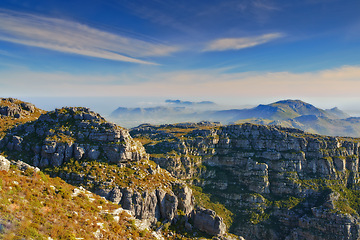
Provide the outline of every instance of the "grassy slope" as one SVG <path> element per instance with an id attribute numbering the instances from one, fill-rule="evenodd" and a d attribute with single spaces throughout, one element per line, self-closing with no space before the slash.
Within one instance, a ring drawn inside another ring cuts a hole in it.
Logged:
<path id="1" fill-rule="evenodd" d="M 35 108 L 35 112 L 32 113 L 25 111 L 24 112 L 25 115 L 20 117 L 21 118 L 16 118 L 9 116 L 1 116 L 0 121 L 0 138 L 4 136 L 8 130 L 15 126 L 31 121 L 36 120 L 41 114 L 45 113 L 45 111 L 38 108 Z M 24 102 L 16 99 L 13 104 L 7 101 L 0 101 L 0 107 L 7 106 L 19 105 Z"/>
<path id="2" fill-rule="evenodd" d="M 101 213 L 106 210 L 110 211 L 121 207 L 94 195 L 95 200 L 91 201 L 85 196 L 71 197 L 73 186 L 58 178 L 53 178 L 43 173 L 24 173 L 13 168 L 9 173 L 0 172 L 0 239 L 48 239 L 48 237 L 55 239 L 95 239 L 93 232 L 101 230 L 103 239 L 154 239 L 148 232 L 136 229 L 134 222 L 126 213 L 122 214 L 118 223 L 114 221 L 112 215 Z M 56 175 L 62 172 L 68 173 L 91 174 L 98 180 L 105 182 L 110 179 L 119 186 L 135 188 L 139 190 L 160 187 L 170 187 L 168 182 L 176 180 L 162 171 L 156 174 L 148 174 L 149 165 L 156 170 L 156 164 L 150 161 L 127 164 L 121 167 L 104 162 L 86 161 L 86 165 L 73 159 L 60 167 L 43 169 L 51 175 Z M 36 120 L 44 111 L 37 108 L 34 113 L 24 118 L 0 117 L 0 136 L 4 136 L 8 130 L 17 125 Z M 167 239 L 193 239 L 192 235 L 205 236 L 197 231 L 184 232 L 184 223 L 181 221 L 175 226 L 163 228 L 163 232 Z M 13 159 L 23 159 L 23 154 L 11 154 Z M 97 222 L 104 223 L 102 228 L 98 227 Z M 17 105 L 22 101 L 16 100 Z M 40 140 L 35 137 L 34 141 Z M 91 188 L 95 186 L 85 186 Z"/>
<path id="3" fill-rule="evenodd" d="M 105 239 L 154 239 L 148 232 L 137 230 L 133 221 L 125 212 L 121 213 L 119 218 L 119 222 L 115 221 L 113 216 L 105 211 L 111 212 L 120 207 L 94 195 L 90 197 L 85 194 L 81 193 L 77 196 L 72 196 L 74 187 L 57 178 L 51 178 L 41 172 L 37 173 L 29 171 L 23 172 L 16 169 L 12 169 L 8 172 L 0 172 L 0 222 L 3 226 L 0 235 L 0 239 L 46 239 L 50 237 L 54 239 L 73 239 L 77 238 L 90 239 L 95 239 L 94 232 L 99 231 Z"/>

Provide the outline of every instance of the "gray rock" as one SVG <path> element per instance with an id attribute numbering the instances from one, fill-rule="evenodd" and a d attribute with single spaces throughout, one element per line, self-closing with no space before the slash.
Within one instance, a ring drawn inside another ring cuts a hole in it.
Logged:
<path id="1" fill-rule="evenodd" d="M 27 171 L 25 170 L 30 169 L 36 172 L 40 171 L 40 169 L 36 167 L 34 167 L 22 161 L 18 160 L 19 161 L 12 161 L 11 164 L 16 166 L 19 170 L 23 171 Z"/>
<path id="2" fill-rule="evenodd" d="M 96 148 L 90 148 L 90 149 L 87 154 L 88 157 L 92 160 L 96 160 L 98 159 L 100 155 L 100 151 Z"/>
<path id="3" fill-rule="evenodd" d="M 64 159 L 64 155 L 59 153 L 54 153 L 51 158 L 50 165 L 54 167 L 58 167 L 62 165 Z"/>
<path id="4" fill-rule="evenodd" d="M 118 187 L 114 187 L 109 194 L 109 195 L 108 199 L 116 204 L 119 204 L 121 200 L 123 195 L 120 188 Z"/>
<path id="5" fill-rule="evenodd" d="M 13 141 L 13 149 L 16 151 L 22 151 L 22 147 L 21 144 L 23 140 L 21 137 L 17 136 L 13 136 L 12 143 Z"/>
<path id="6" fill-rule="evenodd" d="M 71 143 L 66 143 L 65 146 L 64 161 L 68 161 L 73 155 L 74 149 L 74 145 Z"/>
<path id="7" fill-rule="evenodd" d="M 159 206 L 160 213 L 162 218 L 167 220 L 170 222 L 174 219 L 177 214 L 178 201 L 175 195 L 171 192 L 168 193 L 161 189 L 157 189 L 156 192 L 156 194 Z"/>
<path id="8" fill-rule="evenodd" d="M 74 150 L 74 157 L 76 160 L 80 160 L 82 158 L 85 153 L 85 149 L 83 147 L 79 146 L 76 144 L 75 143 Z"/>
<path id="9" fill-rule="evenodd" d="M 140 219 L 148 219 L 153 222 L 155 222 L 156 218 L 157 199 L 157 197 L 155 191 L 144 191 L 142 195 L 142 206 L 141 210 Z"/>
<path id="10" fill-rule="evenodd" d="M 215 211 L 208 209 L 200 208 L 196 210 L 195 210 L 193 218 L 194 226 L 194 227 L 211 235 L 224 235 L 226 232 L 226 226 L 224 223 L 222 218 L 216 215 Z"/>
<path id="11" fill-rule="evenodd" d="M 187 185 L 183 184 L 177 184 L 173 187 L 175 188 L 174 193 L 176 194 L 178 201 L 178 208 L 184 212 L 186 216 L 187 215 L 188 215 L 193 211 L 194 207 L 194 197 L 192 193 L 192 191 Z"/>
<path id="12" fill-rule="evenodd" d="M 121 204 L 122 208 L 123 208 L 132 212 L 134 212 L 134 207 L 132 201 L 133 191 L 129 188 L 124 188 L 122 189 L 121 190 L 122 196 L 120 204 Z"/>
<path id="13" fill-rule="evenodd" d="M 24 102 L 19 105 L 23 108 L 21 109 L 23 109 L 32 113 L 36 112 L 35 111 L 35 106 L 33 104 Z"/>
<path id="14" fill-rule="evenodd" d="M 57 144 L 57 142 L 53 141 L 46 141 L 42 147 L 43 154 L 44 153 L 49 154 L 51 154 L 55 153 Z"/>
<path id="15" fill-rule="evenodd" d="M 45 157 L 41 158 L 39 163 L 39 167 L 45 167 L 49 166 L 50 163 L 48 158 L 43 158 Z"/>

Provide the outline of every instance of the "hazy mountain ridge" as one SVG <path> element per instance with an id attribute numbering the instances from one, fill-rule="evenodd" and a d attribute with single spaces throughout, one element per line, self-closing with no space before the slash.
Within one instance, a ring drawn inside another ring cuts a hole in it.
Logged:
<path id="1" fill-rule="evenodd" d="M 169 99 L 165 100 L 165 103 L 180 105 L 188 105 L 192 106 L 197 105 L 217 105 L 214 102 L 210 101 L 202 101 L 198 102 L 188 101 L 176 100 Z"/>
<path id="2" fill-rule="evenodd" d="M 222 124 L 252 122 L 251 123 L 267 125 L 281 125 L 279 126 L 298 128 L 313 133 L 335 136 L 343 136 L 360 137 L 360 122 L 357 118 L 351 117 L 346 113 L 336 107 L 329 109 L 321 109 L 300 100 L 283 100 L 273 103 L 267 105 L 261 104 L 253 108 L 220 110 L 216 109 L 210 110 L 208 106 L 215 107 L 214 103 L 201 105 L 206 101 L 196 103 L 178 100 L 166 100 L 172 104 L 147 108 L 130 108 L 120 107 L 111 113 L 110 117 L 113 121 L 128 127 L 133 127 L 143 123 L 158 124 L 186 122 L 198 122 L 203 120 L 221 122 Z M 202 107 L 195 108 L 194 105 L 198 106 Z"/>

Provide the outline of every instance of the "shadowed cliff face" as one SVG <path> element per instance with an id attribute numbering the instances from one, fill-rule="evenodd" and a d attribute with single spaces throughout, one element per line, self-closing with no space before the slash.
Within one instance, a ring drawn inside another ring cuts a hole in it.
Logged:
<path id="1" fill-rule="evenodd" d="M 308 134 L 300 130 L 248 124 L 221 126 L 190 124 L 186 125 L 139 126 L 131 131 L 133 137 L 142 139 L 151 159 L 170 171 L 174 175 L 202 187 L 203 191 L 211 195 L 212 200 L 221 202 L 234 213 L 231 231 L 248 239 L 359 239 L 359 185 L 359 139 L 330 137 Z"/>

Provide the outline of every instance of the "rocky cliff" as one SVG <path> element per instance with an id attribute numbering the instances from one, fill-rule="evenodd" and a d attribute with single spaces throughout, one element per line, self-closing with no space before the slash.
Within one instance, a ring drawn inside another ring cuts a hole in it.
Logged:
<path id="1" fill-rule="evenodd" d="M 181 224 L 193 225 L 199 229 L 213 235 L 225 235 L 226 227 L 221 219 L 213 212 L 196 210 L 192 190 L 185 184 L 172 176 L 166 171 L 148 159 L 148 155 L 140 142 L 134 141 L 127 130 L 116 125 L 108 122 L 98 114 L 93 112 L 86 108 L 63 108 L 41 115 L 37 121 L 25 123 L 14 128 L 0 141 L 0 147 L 8 157 L 24 161 L 40 169 L 54 177 L 59 177 L 76 186 L 82 186 L 103 197 L 115 203 L 120 205 L 138 219 L 144 220 L 148 226 L 155 226 L 158 222 L 174 224 L 182 220 Z"/>
<path id="2" fill-rule="evenodd" d="M 26 102 L 13 98 L 0 98 L 0 137 L 4 136 L 6 132 L 14 126 L 37 119 L 42 113 L 46 112 L 36 107 L 33 104 Z"/>
<path id="3" fill-rule="evenodd" d="M 175 175 L 201 187 L 203 191 L 210 194 L 212 199 L 220 202 L 233 212 L 233 224 L 230 230 L 237 235 L 241 235 L 248 239 L 360 239 L 359 222 L 360 205 L 359 180 L 359 154 L 360 140 L 352 138 L 339 138 L 308 134 L 300 130 L 270 126 L 247 124 L 221 126 L 190 124 L 186 125 L 165 125 L 159 126 L 143 125 L 130 131 L 133 136 L 142 140 L 152 159 Z"/>

